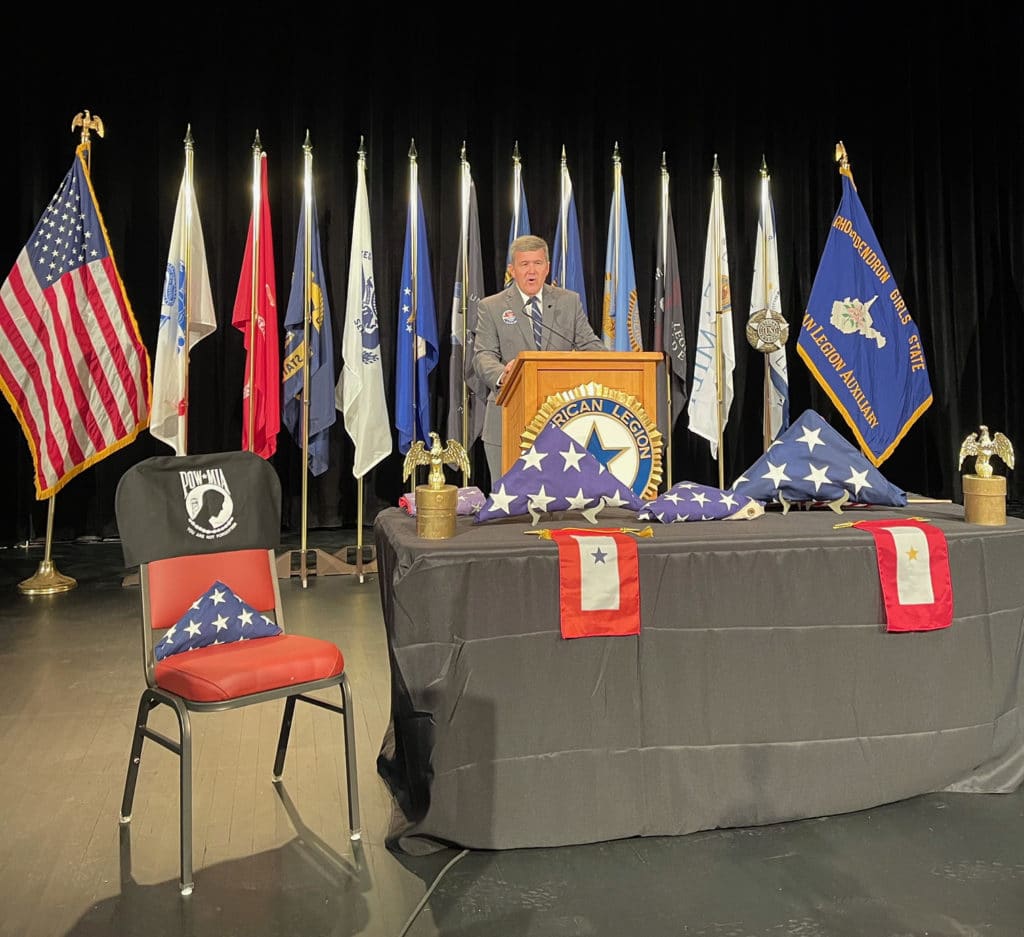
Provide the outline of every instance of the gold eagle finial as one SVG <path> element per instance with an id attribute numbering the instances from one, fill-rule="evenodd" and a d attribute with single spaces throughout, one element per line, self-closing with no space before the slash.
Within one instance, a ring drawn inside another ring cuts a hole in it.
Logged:
<path id="1" fill-rule="evenodd" d="M 1014 452 L 1010 440 L 1000 432 L 996 432 L 990 437 L 988 427 L 982 424 L 977 432 L 973 432 L 964 439 L 961 445 L 959 464 L 961 468 L 966 457 L 975 456 L 975 475 L 985 478 L 993 476 L 993 469 L 989 459 L 994 456 L 999 457 L 1011 470 L 1014 466 Z"/>
<path id="2" fill-rule="evenodd" d="M 413 473 L 417 465 L 429 465 L 428 487 L 435 490 L 443 488 L 445 483 L 442 465 L 447 464 L 464 472 L 468 479 L 470 468 L 467 452 L 456 439 L 449 439 L 446 446 L 442 448 L 439 434 L 431 430 L 430 435 L 432 442 L 431 448 L 427 450 L 422 440 L 417 440 L 409 449 L 405 458 L 403 472 L 403 480 L 407 480 Z"/>

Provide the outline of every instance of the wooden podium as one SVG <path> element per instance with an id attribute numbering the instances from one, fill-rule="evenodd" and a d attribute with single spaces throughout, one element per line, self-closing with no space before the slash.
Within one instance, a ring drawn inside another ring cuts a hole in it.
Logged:
<path id="1" fill-rule="evenodd" d="M 657 368 L 665 360 L 661 352 L 569 351 L 526 351 L 519 354 L 511 371 L 497 398 L 498 404 L 502 406 L 502 473 L 507 472 L 522 453 L 521 441 L 523 432 L 549 397 L 590 382 L 595 382 L 636 398 L 652 421 L 657 419 L 659 403 L 657 388 Z"/>

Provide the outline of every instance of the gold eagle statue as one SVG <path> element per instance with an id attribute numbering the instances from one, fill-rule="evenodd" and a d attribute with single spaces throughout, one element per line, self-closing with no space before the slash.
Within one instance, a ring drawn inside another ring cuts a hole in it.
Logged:
<path id="1" fill-rule="evenodd" d="M 463 446 L 456 439 L 449 439 L 446 446 L 442 448 L 439 434 L 431 430 L 430 435 L 432 444 L 429 450 L 425 447 L 424 441 L 418 440 L 409 448 L 404 461 L 403 480 L 407 480 L 414 472 L 417 465 L 429 465 L 428 487 L 435 490 L 444 488 L 445 482 L 442 466 L 447 464 L 463 471 L 468 479 L 470 468 L 468 456 Z"/>
<path id="2" fill-rule="evenodd" d="M 975 475 L 985 478 L 993 476 L 993 469 L 989 459 L 993 456 L 997 456 L 1010 468 L 1014 468 L 1014 452 L 1010 440 L 1000 432 L 996 432 L 990 437 L 988 427 L 981 424 L 979 432 L 973 432 L 963 440 L 960 450 L 960 467 L 966 458 L 975 455 Z"/>

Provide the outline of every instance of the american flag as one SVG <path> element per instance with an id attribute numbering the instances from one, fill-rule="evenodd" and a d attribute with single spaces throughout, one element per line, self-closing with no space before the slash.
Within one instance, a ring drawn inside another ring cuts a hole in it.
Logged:
<path id="1" fill-rule="evenodd" d="M 870 504 L 901 507 L 907 504 L 906 493 L 886 479 L 868 459 L 813 410 L 808 409 L 773 442 L 765 453 L 732 484 L 732 492 L 766 503 L 804 502 L 831 502 L 842 498 L 852 504 Z"/>
<path id="2" fill-rule="evenodd" d="M 681 480 L 654 500 L 648 501 L 636 517 L 641 520 L 654 520 L 664 523 L 728 519 L 752 519 L 764 514 L 763 504 L 751 498 L 708 485 Z"/>
<path id="3" fill-rule="evenodd" d="M 78 473 L 131 442 L 148 425 L 151 399 L 150 362 L 114 259 L 86 165 L 88 143 L 77 146 L 74 162 L 0 289 L 0 387 L 20 422 L 33 456 L 37 499 L 50 498 Z"/>
<path id="4" fill-rule="evenodd" d="M 518 459 L 507 472 L 493 483 L 493 489 L 475 519 L 475 523 L 497 519 L 530 514 L 535 525 L 542 514 L 563 511 L 579 512 L 593 525 L 600 510 L 612 507 L 636 512 L 644 505 L 638 496 L 612 473 L 587 449 L 554 424 L 549 424 L 538 434 L 533 446 Z"/>
<path id="5" fill-rule="evenodd" d="M 208 646 L 281 634 L 282 630 L 273 620 L 254 610 L 221 581 L 217 580 L 195 601 L 177 623 L 168 630 L 153 649 L 157 661 L 174 654 Z"/>

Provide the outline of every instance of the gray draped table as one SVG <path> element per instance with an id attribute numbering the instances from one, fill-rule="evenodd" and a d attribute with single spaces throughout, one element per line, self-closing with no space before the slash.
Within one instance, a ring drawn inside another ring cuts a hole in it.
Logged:
<path id="1" fill-rule="evenodd" d="M 968 525 L 960 505 L 927 503 L 900 509 L 771 512 L 755 520 L 651 525 L 654 537 L 639 539 L 641 633 L 632 637 L 562 639 L 559 625 L 557 545 L 528 534 L 529 518 L 474 525 L 471 517 L 458 517 L 455 537 L 439 542 L 417 538 L 415 518 L 394 507 L 381 512 L 375 523 L 380 588 L 392 670 L 391 717 L 377 765 L 395 800 L 388 845 L 415 853 L 448 844 L 471 848 L 550 846 L 770 823 L 858 810 L 933 791 L 1013 792 L 1024 779 L 1024 521 L 1010 517 L 1002 528 Z M 841 521 L 921 515 L 941 528 L 948 540 L 955 616 L 951 628 L 933 632 L 886 633 L 873 538 L 866 531 L 833 528 Z M 634 516 L 617 512 L 598 517 L 600 527 L 645 527 Z M 589 526 L 564 516 L 541 527 Z"/>

